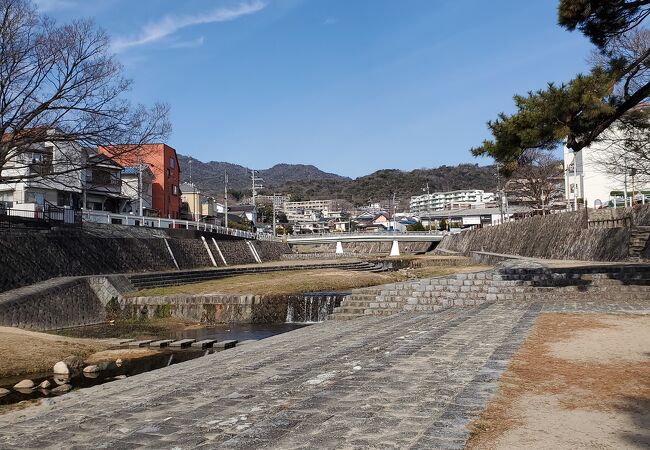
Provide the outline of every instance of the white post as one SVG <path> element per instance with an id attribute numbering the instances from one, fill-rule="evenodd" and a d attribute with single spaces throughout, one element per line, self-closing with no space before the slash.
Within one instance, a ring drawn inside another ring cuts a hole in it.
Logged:
<path id="1" fill-rule="evenodd" d="M 390 256 L 400 256 L 399 245 L 397 240 L 393 240 L 391 249 L 389 257 Z"/>
<path id="2" fill-rule="evenodd" d="M 341 241 L 337 241 L 336 244 L 336 254 L 344 254 Z"/>

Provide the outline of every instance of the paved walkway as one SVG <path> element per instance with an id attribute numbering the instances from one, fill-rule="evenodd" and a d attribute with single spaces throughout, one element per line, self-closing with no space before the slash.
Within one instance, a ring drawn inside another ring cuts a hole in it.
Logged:
<path id="1" fill-rule="evenodd" d="M 218 448 L 462 448 L 468 436 L 466 425 L 496 389 L 496 381 L 541 311 L 650 312 L 650 302 L 639 304 L 493 303 L 470 308 L 452 308 L 436 314 L 401 314 L 389 317 L 370 317 L 344 322 L 329 321 L 175 366 L 77 392 L 48 401 L 49 404 L 0 416 L 0 448 Z"/>

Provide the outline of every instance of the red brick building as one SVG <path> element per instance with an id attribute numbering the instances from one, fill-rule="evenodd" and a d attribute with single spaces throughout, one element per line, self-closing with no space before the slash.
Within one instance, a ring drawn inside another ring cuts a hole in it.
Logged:
<path id="1" fill-rule="evenodd" d="M 160 217 L 169 218 L 179 218 L 181 206 L 180 183 L 180 169 L 175 149 L 165 144 L 144 144 L 131 149 L 130 146 L 116 146 L 109 149 L 103 148 L 98 149 L 103 153 L 111 155 L 116 162 L 124 166 L 137 166 L 140 160 L 149 167 L 153 174 L 152 183 L 152 208 L 157 210 Z"/>

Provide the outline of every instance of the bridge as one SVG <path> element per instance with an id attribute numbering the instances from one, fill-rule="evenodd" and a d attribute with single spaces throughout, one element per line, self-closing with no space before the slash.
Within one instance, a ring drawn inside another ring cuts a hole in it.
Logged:
<path id="1" fill-rule="evenodd" d="M 399 242 L 440 242 L 447 233 L 445 232 L 390 232 L 368 233 L 329 233 L 287 236 L 287 243 L 294 245 L 319 244 L 325 244 L 336 243 L 336 253 L 343 254 L 342 242 L 377 242 L 388 241 L 392 242 L 390 256 L 399 256 Z"/>

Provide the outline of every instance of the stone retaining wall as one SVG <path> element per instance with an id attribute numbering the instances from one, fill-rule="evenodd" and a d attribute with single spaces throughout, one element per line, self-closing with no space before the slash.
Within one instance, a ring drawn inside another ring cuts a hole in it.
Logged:
<path id="1" fill-rule="evenodd" d="M 101 301 L 92 285 L 93 281 L 89 278 L 64 278 L 49 281 L 46 286 L 42 285 L 37 289 L 33 287 L 24 288 L 8 293 L 0 294 L 0 325 L 36 330 L 47 330 L 100 323 L 106 319 L 105 304 Z"/>
<path id="2" fill-rule="evenodd" d="M 203 294 L 199 295 L 175 295 L 155 297 L 137 297 L 120 299 L 120 314 L 122 319 L 139 320 L 148 320 L 169 317 L 204 324 L 278 324 L 290 321 L 302 322 L 323 319 L 333 311 L 334 306 L 340 304 L 342 296 L 324 294 L 306 297 L 302 295 L 273 296 L 226 294 Z M 328 307 L 331 311 L 317 311 Z"/>
<path id="3" fill-rule="evenodd" d="M 481 251 L 538 258 L 610 261 L 619 261 L 627 258 L 630 235 L 630 228 L 586 228 L 585 211 L 581 211 L 543 216 L 538 216 L 481 229 L 468 231 L 454 235 L 445 236 L 437 249 L 458 252 L 468 255 L 473 251 Z M 646 210 L 636 215 L 639 221 L 644 220 Z"/>
<path id="4" fill-rule="evenodd" d="M 217 265 L 223 265 L 212 240 L 213 234 L 191 230 L 169 230 L 111 225 L 84 224 L 83 229 L 65 229 L 46 231 L 0 231 L 0 292 L 6 291 L 57 277 L 172 270 L 176 267 L 167 247 L 167 241 L 181 270 L 214 266 L 200 236 L 205 236 Z M 245 241 L 220 237 L 218 243 L 228 265 L 251 263 L 256 262 Z M 279 242 L 256 242 L 256 247 L 263 261 L 278 260 L 281 254 L 291 251 L 286 244 Z"/>
<path id="5" fill-rule="evenodd" d="M 342 242 L 342 246 L 344 253 L 357 254 L 389 254 L 392 246 L 392 241 L 383 241 L 379 242 Z M 325 244 L 295 244 L 291 246 L 295 253 L 334 253 L 336 249 L 336 242 Z M 399 248 L 401 253 L 424 253 L 430 250 L 435 244 L 428 242 L 399 242 Z"/>

